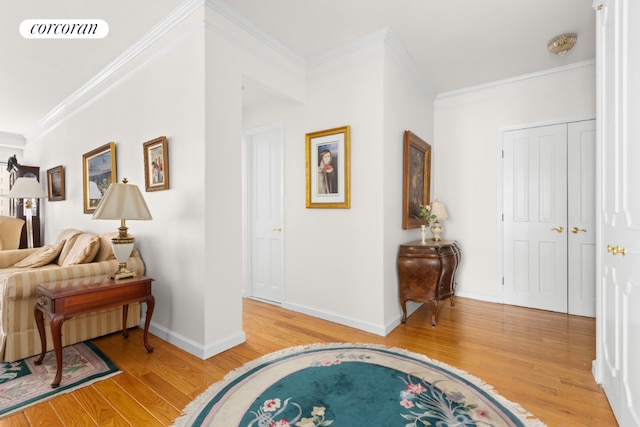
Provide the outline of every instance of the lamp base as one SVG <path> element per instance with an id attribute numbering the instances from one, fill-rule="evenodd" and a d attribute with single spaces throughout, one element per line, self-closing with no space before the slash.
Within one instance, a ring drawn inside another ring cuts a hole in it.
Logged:
<path id="1" fill-rule="evenodd" d="M 109 278 L 116 281 L 135 277 L 138 275 L 135 272 L 131 271 L 126 268 L 126 263 L 121 263 L 123 264 L 119 264 L 119 266 L 118 270 L 110 275 Z"/>
<path id="2" fill-rule="evenodd" d="M 119 266 L 118 270 L 110 275 L 109 277 L 114 280 L 120 280 L 135 277 L 136 273 L 127 269 L 127 261 L 133 249 L 135 240 L 133 237 L 126 234 L 126 228 L 124 231 L 124 237 L 121 229 L 121 235 L 112 239 L 112 246 L 116 259 L 118 260 Z"/>
<path id="3" fill-rule="evenodd" d="M 437 218 L 431 227 L 431 230 L 433 234 L 433 236 L 432 240 L 435 241 L 441 241 L 442 239 L 440 235 L 442 231 L 442 227 Z"/>

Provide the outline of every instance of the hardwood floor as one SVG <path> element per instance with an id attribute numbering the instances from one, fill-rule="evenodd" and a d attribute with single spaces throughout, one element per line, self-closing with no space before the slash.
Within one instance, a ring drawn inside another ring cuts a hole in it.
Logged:
<path id="1" fill-rule="evenodd" d="M 590 365 L 595 356 L 595 323 L 593 319 L 484 302 L 457 297 L 455 309 L 443 303 L 437 328 L 430 328 L 430 307 L 424 306 L 386 337 L 382 337 L 293 312 L 272 305 L 245 299 L 243 320 L 248 342 L 203 361 L 153 336 L 149 340 L 156 350 L 148 355 L 143 347 L 141 330 L 134 330 L 126 341 L 118 333 L 93 341 L 121 370 L 122 374 L 55 398 L 0 420 L 0 426 L 168 426 L 189 402 L 230 371 L 259 356 L 291 346 L 320 342 L 377 343 L 421 353 L 475 375 L 494 387 L 505 398 L 517 402 L 549 426 L 617 426 L 604 393 L 594 381 Z"/>

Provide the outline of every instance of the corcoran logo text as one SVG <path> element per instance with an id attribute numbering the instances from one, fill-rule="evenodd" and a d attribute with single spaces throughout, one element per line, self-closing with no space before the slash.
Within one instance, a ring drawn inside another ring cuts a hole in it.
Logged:
<path id="1" fill-rule="evenodd" d="M 22 37 L 30 39 L 100 39 L 106 37 L 109 31 L 109 26 L 104 20 L 98 19 L 25 19 L 20 25 L 19 30 Z"/>

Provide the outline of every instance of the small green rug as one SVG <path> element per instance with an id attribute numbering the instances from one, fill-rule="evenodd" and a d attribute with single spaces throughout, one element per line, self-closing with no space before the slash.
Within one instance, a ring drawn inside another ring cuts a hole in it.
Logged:
<path id="1" fill-rule="evenodd" d="M 55 389 L 50 387 L 56 373 L 56 366 L 55 353 L 49 350 L 41 365 L 34 365 L 37 356 L 9 363 L 0 362 L 0 418 L 12 413 L 23 410 L 27 407 L 54 397 L 59 394 L 66 393 L 119 373 L 118 368 L 91 343 L 87 341 L 63 348 L 63 369 L 61 385 Z"/>
<path id="2" fill-rule="evenodd" d="M 333 343 L 295 347 L 264 356 L 227 375 L 224 380 L 213 385 L 185 408 L 183 415 L 175 421 L 174 426 L 249 427 L 310 427 L 331 426 L 364 427 L 527 426 L 545 426 L 541 421 L 534 419 L 518 404 L 508 401 L 479 379 L 465 372 L 422 355 L 396 348 L 365 344 L 337 344 Z"/>

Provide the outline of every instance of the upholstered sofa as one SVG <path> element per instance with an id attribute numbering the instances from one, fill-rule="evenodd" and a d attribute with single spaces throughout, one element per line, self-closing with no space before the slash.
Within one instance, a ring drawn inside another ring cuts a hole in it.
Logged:
<path id="1" fill-rule="evenodd" d="M 38 284 L 82 277 L 105 275 L 115 272 L 118 267 L 111 245 L 111 238 L 116 236 L 118 232 L 99 235 L 74 229 L 60 231 L 55 243 L 39 248 L 0 251 L 0 354 L 2 360 L 8 363 L 41 353 L 40 340 L 34 318 L 34 306 L 36 302 L 36 289 Z M 74 317 L 63 322 L 62 345 L 65 346 L 122 330 L 122 308 L 115 308 Z M 138 251 L 134 249 L 127 263 L 128 268 L 140 275 L 144 274 L 145 267 Z M 126 328 L 140 325 L 140 304 L 130 304 Z M 45 315 L 45 323 L 48 351 L 53 349 L 49 321 Z"/>

